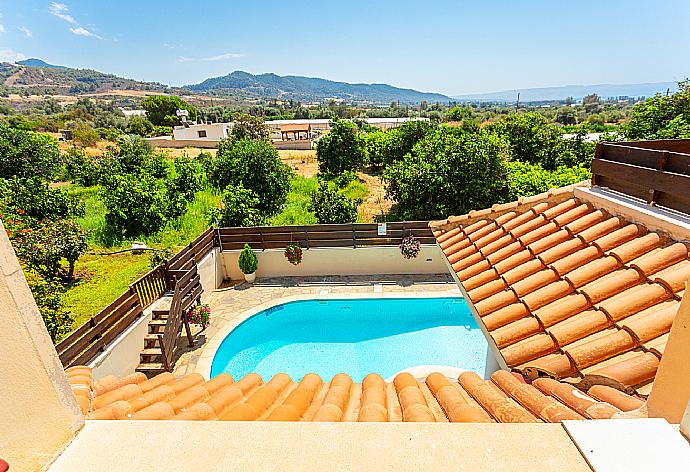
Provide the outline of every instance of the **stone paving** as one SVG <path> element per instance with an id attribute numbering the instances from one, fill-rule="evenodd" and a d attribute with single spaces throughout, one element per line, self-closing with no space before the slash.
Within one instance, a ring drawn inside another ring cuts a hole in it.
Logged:
<path id="1" fill-rule="evenodd" d="M 384 293 L 445 292 L 459 290 L 449 275 L 440 274 L 436 275 L 396 275 L 301 277 L 267 278 L 257 279 L 253 285 L 242 282 L 230 282 L 212 292 L 206 301 L 211 306 L 211 315 L 210 324 L 203 330 L 199 327 L 193 326 L 195 342 L 193 347 L 187 347 L 184 336 L 181 339 L 180 353 L 175 365 L 174 374 L 178 376 L 194 372 L 201 353 L 207 342 L 227 324 L 247 310 L 274 300 L 297 295 L 327 296 L 333 294 L 356 294 L 377 296 Z"/>

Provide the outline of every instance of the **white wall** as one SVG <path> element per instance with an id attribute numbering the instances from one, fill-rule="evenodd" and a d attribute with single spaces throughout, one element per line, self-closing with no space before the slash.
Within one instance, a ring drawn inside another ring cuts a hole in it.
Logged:
<path id="1" fill-rule="evenodd" d="M 227 132 L 225 131 L 230 129 L 230 125 L 226 123 L 215 123 L 211 124 L 193 125 L 189 127 L 176 127 L 173 131 L 173 137 L 177 140 L 219 140 L 227 137 Z M 199 131 L 206 131 L 207 137 L 199 137 Z"/>
<path id="2" fill-rule="evenodd" d="M 202 301 L 205 302 L 212 292 L 214 290 L 221 285 L 225 277 L 224 265 L 220 259 L 220 248 L 215 248 L 204 257 L 197 265 L 198 270 L 200 277 L 200 281 L 203 288 Z"/>
<path id="3" fill-rule="evenodd" d="M 255 251 L 258 259 L 257 277 L 304 276 L 393 274 L 425 274 L 448 273 L 440 249 L 435 245 L 424 245 L 417 258 L 408 260 L 403 258 L 397 246 L 388 247 L 328 248 L 304 249 L 302 263 L 298 266 L 294 266 L 287 261 L 282 249 Z M 225 277 L 235 280 L 243 279 L 243 275 L 238 267 L 239 250 L 221 252 L 222 259 L 225 269 Z"/>
<path id="4" fill-rule="evenodd" d="M 146 309 L 143 315 L 125 330 L 97 357 L 88 364 L 93 370 L 93 375 L 96 380 L 110 374 L 120 377 L 132 374 L 140 363 L 140 353 L 144 346 L 144 338 L 148 331 L 148 324 L 151 319 L 152 309 L 157 306 L 161 301 L 159 300 Z"/>

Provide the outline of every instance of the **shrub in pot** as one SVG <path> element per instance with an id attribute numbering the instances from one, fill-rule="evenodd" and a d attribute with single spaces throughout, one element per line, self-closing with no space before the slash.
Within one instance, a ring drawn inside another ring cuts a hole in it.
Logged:
<path id="1" fill-rule="evenodd" d="M 245 244 L 243 249 L 240 254 L 238 262 L 239 268 L 243 272 L 245 280 L 249 283 L 253 283 L 255 279 L 256 275 L 255 273 L 257 268 L 257 260 L 256 256 L 253 252 L 249 244 Z"/>

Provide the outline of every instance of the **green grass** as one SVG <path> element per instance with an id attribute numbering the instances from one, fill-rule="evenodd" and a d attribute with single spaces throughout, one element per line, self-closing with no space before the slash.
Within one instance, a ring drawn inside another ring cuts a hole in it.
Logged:
<path id="1" fill-rule="evenodd" d="M 318 187 L 318 180 L 316 176 L 309 178 L 301 176 L 296 176 L 292 178 L 290 191 L 288 195 L 286 204 L 281 212 L 269 219 L 268 224 L 274 226 L 316 224 L 316 218 L 313 213 L 309 212 L 307 208 L 310 201 L 310 195 Z"/>
<path id="2" fill-rule="evenodd" d="M 148 254 L 135 255 L 131 253 L 110 255 L 86 254 L 77 261 L 76 270 L 79 280 L 68 288 L 64 296 L 65 308 L 72 312 L 75 318 L 73 328 L 78 327 L 122 294 L 130 284 L 150 269 Z M 214 190 L 207 189 L 197 193 L 184 214 L 176 220 L 171 222 L 158 234 L 141 238 L 147 245 L 158 249 L 172 248 L 176 251 L 193 240 L 209 226 L 207 215 L 210 208 L 219 204 L 220 198 Z M 106 245 L 105 207 L 99 195 L 100 188 L 74 186 L 69 189 L 70 193 L 81 198 L 85 205 L 85 215 L 78 219 L 78 223 L 89 232 L 89 252 L 112 252 L 131 246 L 131 240 L 121 241 L 114 245 Z"/>

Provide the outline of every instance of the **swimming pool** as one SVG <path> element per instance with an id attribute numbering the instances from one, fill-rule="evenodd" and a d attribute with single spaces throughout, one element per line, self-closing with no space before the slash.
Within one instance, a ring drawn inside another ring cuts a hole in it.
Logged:
<path id="1" fill-rule="evenodd" d="M 386 378 L 406 368 L 423 365 L 445 365 L 474 371 L 483 376 L 486 364 L 488 345 L 463 298 L 388 298 L 309 300 L 290 302 L 264 310 L 246 320 L 227 335 L 216 352 L 211 367 L 211 377 L 225 371 L 237 379 L 253 371 L 267 379 L 279 372 L 285 372 L 297 381 L 307 373 L 316 372 L 325 380 L 340 372 L 348 373 L 355 382 L 360 382 L 367 374 L 375 372 Z"/>

